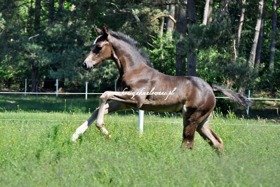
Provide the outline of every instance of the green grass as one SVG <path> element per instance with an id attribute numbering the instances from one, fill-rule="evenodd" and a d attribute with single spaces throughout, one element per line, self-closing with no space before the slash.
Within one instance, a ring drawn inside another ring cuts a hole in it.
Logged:
<path id="1" fill-rule="evenodd" d="M 105 120 L 113 138 L 108 140 L 101 135 L 94 126 L 76 143 L 71 143 L 69 139 L 76 128 L 87 118 L 89 114 L 79 113 L 58 113 L 30 112 L 0 112 L 0 186 L 105 186 L 277 186 L 280 182 L 280 140 L 280 125 L 266 121 L 216 117 L 213 120 L 213 129 L 222 137 L 225 144 L 225 153 L 219 157 L 202 138 L 196 133 L 195 146 L 193 150 L 184 151 L 180 148 L 182 128 L 181 123 L 181 118 L 150 115 L 145 116 L 144 134 L 139 136 L 136 125 L 137 117 L 133 115 L 116 115 L 106 116 Z"/>
<path id="2" fill-rule="evenodd" d="M 0 96 L 0 112 L 11 111 L 27 111 L 32 112 L 36 111 L 45 112 L 88 112 L 92 111 L 96 108 L 99 103 L 98 97 L 96 96 L 90 96 L 88 100 L 84 100 L 86 99 L 82 96 L 80 97 L 72 96 L 61 96 L 57 97 L 53 96 L 44 96 L 40 95 L 36 96 L 12 95 L 8 95 L 10 96 L 4 95 L 6 96 Z"/>

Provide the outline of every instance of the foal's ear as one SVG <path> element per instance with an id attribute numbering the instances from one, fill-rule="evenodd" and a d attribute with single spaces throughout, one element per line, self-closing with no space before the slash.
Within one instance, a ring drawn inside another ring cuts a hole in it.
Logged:
<path id="1" fill-rule="evenodd" d="M 104 34 L 102 33 L 104 32 L 100 29 L 96 27 L 95 28 L 95 32 L 100 35 Z"/>
<path id="2" fill-rule="evenodd" d="M 106 38 L 109 34 L 107 26 L 103 26 L 102 31 L 104 36 L 105 34 Z"/>

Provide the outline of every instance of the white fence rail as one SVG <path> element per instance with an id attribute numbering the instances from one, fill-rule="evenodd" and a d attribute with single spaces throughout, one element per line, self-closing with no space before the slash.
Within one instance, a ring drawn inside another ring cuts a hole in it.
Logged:
<path id="1" fill-rule="evenodd" d="M 31 95 L 57 95 L 55 96 L 64 95 L 85 95 L 85 99 L 87 100 L 88 99 L 88 95 L 100 95 L 103 93 L 89 93 L 88 90 L 88 82 L 86 82 L 85 87 L 85 91 L 84 93 L 80 92 L 75 93 L 71 92 L 61 92 L 63 93 L 58 92 L 58 86 L 55 87 L 57 88 L 56 92 L 27 92 L 26 90 L 23 92 L 0 92 L 0 95 L 26 95 L 24 96 Z M 140 134 L 143 134 L 144 130 L 144 112 L 143 110 L 139 110 L 138 119 L 138 129 Z M 249 94 L 248 96 L 249 96 L 248 98 L 253 101 L 280 101 L 280 99 L 276 98 L 260 98 L 262 97 L 256 98 L 251 98 Z M 246 111 L 247 115 L 249 115 L 250 107 L 247 107 Z M 218 99 L 228 99 L 228 97 L 215 97 Z M 279 114 L 278 111 L 278 107 L 277 110 L 277 114 Z M 57 84 L 59 83 L 57 82 L 56 82 Z"/>
<path id="2" fill-rule="evenodd" d="M 88 92 L 88 89 L 86 89 L 85 92 L 9 92 L 3 91 L 5 92 L 0 92 L 0 94 L 7 95 L 57 95 L 55 96 L 64 95 L 85 95 L 85 99 L 87 99 L 87 96 L 90 95 L 100 95 L 103 93 L 93 92 Z M 263 97 L 259 97 L 253 98 L 255 97 L 249 97 L 250 100 L 255 101 L 280 101 L 280 98 L 273 98 Z M 229 97 L 215 97 L 218 99 L 229 99 Z"/>
<path id="3" fill-rule="evenodd" d="M 88 92 L 88 83 L 86 80 L 85 85 L 85 92 L 75 92 L 77 93 L 69 92 L 60 92 L 59 89 L 59 81 L 57 78 L 54 85 L 56 89 L 56 91 L 54 92 L 28 92 L 28 81 L 29 80 L 25 79 L 24 84 L 24 91 L 22 92 L 0 92 L 0 94 L 15 94 L 34 95 L 57 95 L 55 96 L 64 95 L 84 95 L 87 101 L 88 95 L 100 95 L 103 93 Z M 249 89 L 247 97 L 253 101 L 280 101 L 280 98 L 267 98 L 261 97 L 255 98 L 251 97 L 251 92 Z M 218 99 L 228 99 L 228 97 L 215 97 Z M 115 85 L 116 87 L 116 84 Z"/>

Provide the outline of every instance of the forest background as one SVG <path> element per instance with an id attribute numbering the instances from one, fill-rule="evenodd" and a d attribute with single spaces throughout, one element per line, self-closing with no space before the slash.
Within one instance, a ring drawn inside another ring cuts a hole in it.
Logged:
<path id="1" fill-rule="evenodd" d="M 203 1 L 187 0 L 112 0 L 108 1 L 100 0 L 0 0 L 0 90 L 11 91 L 24 90 L 24 79 L 28 79 L 28 91 L 51 91 L 55 89 L 55 79 L 59 79 L 60 86 L 66 91 L 75 91 L 84 90 L 84 81 L 90 81 L 89 89 L 94 92 L 100 92 L 113 89 L 117 73 L 114 63 L 107 62 L 96 70 L 88 72 L 80 68 L 86 55 L 90 50 L 91 44 L 97 35 L 93 29 L 105 25 L 115 31 L 119 31 L 131 36 L 138 41 L 138 46 L 146 52 L 153 66 L 160 71 L 172 75 L 187 75 L 198 76 L 211 83 L 222 84 L 226 86 L 243 92 L 249 89 L 258 93 L 262 93 L 275 97 L 280 95 L 280 53 L 279 49 L 280 41 L 279 29 L 280 22 L 278 18 L 280 13 L 278 0 L 267 1 L 261 0 L 207 0 Z"/>

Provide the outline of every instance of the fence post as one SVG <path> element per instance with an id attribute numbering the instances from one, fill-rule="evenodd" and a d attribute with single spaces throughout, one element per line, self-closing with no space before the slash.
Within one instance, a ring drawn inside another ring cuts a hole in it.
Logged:
<path id="1" fill-rule="evenodd" d="M 59 83 L 57 78 L 56 80 L 56 84 L 55 82 L 56 90 L 56 98 L 58 95 L 58 91 Z"/>
<path id="2" fill-rule="evenodd" d="M 143 110 L 139 110 L 138 123 L 138 127 L 140 135 L 144 134 L 143 133 L 144 127 L 144 111 Z"/>
<path id="3" fill-rule="evenodd" d="M 249 116 L 250 108 L 249 104 L 246 109 L 246 113 L 248 117 Z M 248 94 L 247 98 L 250 99 L 251 95 L 251 91 L 249 90 L 248 89 Z"/>
<path id="4" fill-rule="evenodd" d="M 25 79 L 25 82 L 24 93 L 25 97 L 27 94 L 27 79 Z"/>
<path id="5" fill-rule="evenodd" d="M 85 100 L 89 99 L 88 98 L 88 81 L 86 81 L 85 84 Z"/>

